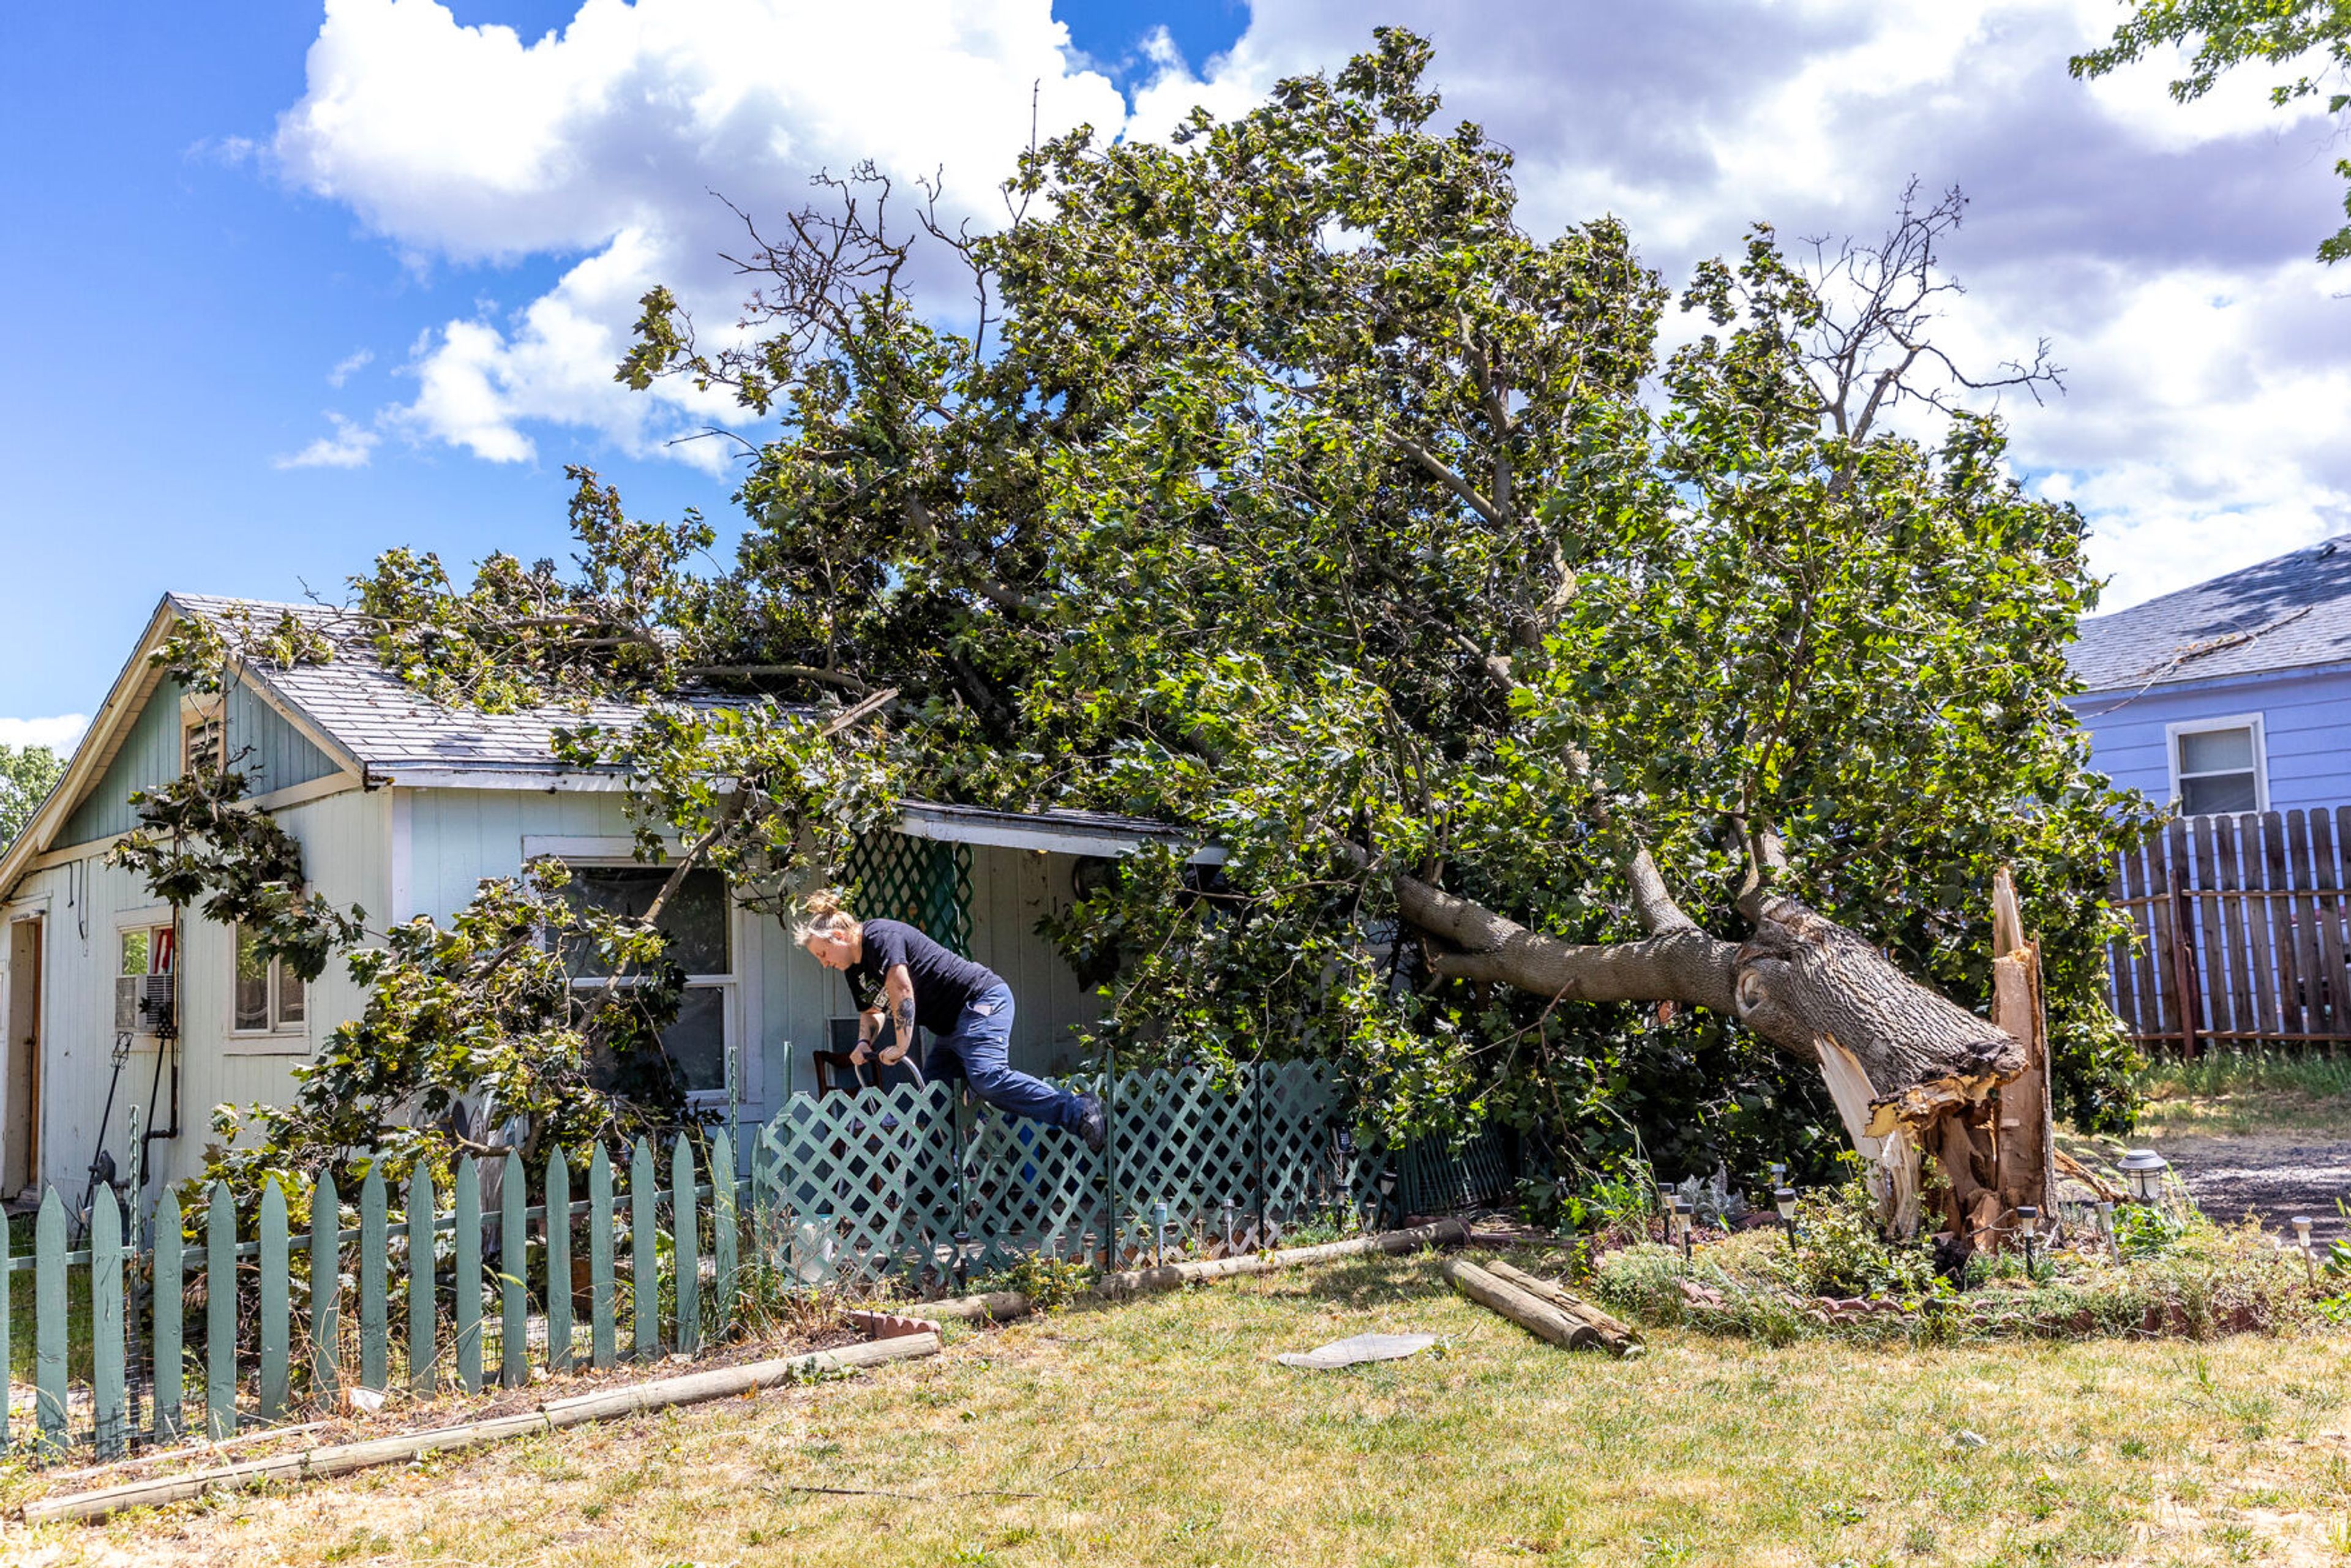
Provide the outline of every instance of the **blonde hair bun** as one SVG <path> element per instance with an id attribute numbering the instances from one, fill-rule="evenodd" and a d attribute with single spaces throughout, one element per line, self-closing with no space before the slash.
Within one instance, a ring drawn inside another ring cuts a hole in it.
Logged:
<path id="1" fill-rule="evenodd" d="M 811 893 L 802 902 L 803 917 L 794 927 L 794 942 L 804 945 L 813 937 L 862 928 L 862 924 L 848 909 L 845 896 L 839 889 L 826 888 Z"/>

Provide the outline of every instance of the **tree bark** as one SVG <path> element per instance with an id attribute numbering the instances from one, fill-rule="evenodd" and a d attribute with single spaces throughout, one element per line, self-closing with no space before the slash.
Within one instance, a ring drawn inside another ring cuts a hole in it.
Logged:
<path id="1" fill-rule="evenodd" d="M 1883 1165 L 1886 1221 L 1906 1229 L 1916 1210 L 1917 1152 L 1933 1153 L 1954 1189 L 1948 1211 L 1963 1252 L 1979 1228 L 2001 1218 L 1999 1186 L 1987 1156 L 1988 1097 L 2027 1070 L 2028 1043 L 1913 980 L 1864 938 L 1790 897 L 1759 895 L 1743 901 L 1752 929 L 1736 945 L 1705 934 L 1675 904 L 1645 852 L 1635 852 L 1626 866 L 1645 937 L 1614 944 L 1576 944 L 1532 932 L 1506 917 L 1400 871 L 1391 873 L 1402 919 L 1431 938 L 1431 965 L 1439 975 L 1502 983 L 1545 997 L 1583 1001 L 1680 1002 L 1730 1015 L 1771 1044 L 1824 1070 L 1856 1143 Z"/>

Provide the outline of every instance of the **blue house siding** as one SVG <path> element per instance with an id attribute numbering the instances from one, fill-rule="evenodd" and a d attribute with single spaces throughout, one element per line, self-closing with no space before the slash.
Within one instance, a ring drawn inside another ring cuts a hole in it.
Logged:
<path id="1" fill-rule="evenodd" d="M 2085 694 L 2072 700 L 2074 711 L 2092 737 L 2092 764 L 2120 787 L 2136 788 L 2158 804 L 2171 800 L 2168 727 L 2175 724 L 2259 714 L 2264 732 L 2268 807 L 2278 811 L 2351 803 L 2351 664 L 2314 669 L 2253 674 L 2203 682 L 2166 685 L 2143 690 Z"/>
<path id="2" fill-rule="evenodd" d="M 61 847 L 108 838 L 137 826 L 136 810 L 129 801 L 133 791 L 156 788 L 177 777 L 181 767 L 183 686 L 168 676 L 158 681 L 100 780 L 68 818 L 55 842 Z M 261 795 L 336 773 L 339 766 L 249 686 L 237 685 L 226 693 L 225 735 L 227 752 L 248 776 L 251 795 Z"/>

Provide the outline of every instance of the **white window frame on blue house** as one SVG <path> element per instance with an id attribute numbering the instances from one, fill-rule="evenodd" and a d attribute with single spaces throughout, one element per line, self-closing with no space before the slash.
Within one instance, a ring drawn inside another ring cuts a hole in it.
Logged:
<path id="1" fill-rule="evenodd" d="M 2264 716 L 2260 712 L 2175 721 L 2166 726 L 2167 767 L 2172 804 L 2184 804 L 2181 744 L 2184 737 L 2210 733 L 2241 729 L 2250 730 L 2256 812 L 2266 812 L 2269 809 Z M 2199 773 L 2188 778 L 2217 776 Z"/>

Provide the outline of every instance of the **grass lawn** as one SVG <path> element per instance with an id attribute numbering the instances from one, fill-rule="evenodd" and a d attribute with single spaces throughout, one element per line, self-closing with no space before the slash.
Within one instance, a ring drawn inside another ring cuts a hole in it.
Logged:
<path id="1" fill-rule="evenodd" d="M 2213 1051 L 2189 1061 L 2168 1057 L 2156 1061 L 2140 1077 L 2145 1109 L 2132 1141 L 2198 1136 L 2328 1134 L 2351 1139 L 2351 1054 L 2328 1057 L 2315 1051 L 2244 1052 Z"/>
<path id="2" fill-rule="evenodd" d="M 211 1500 L 93 1527 L 0 1528 L 0 1559 L 24 1565 L 74 1563 L 618 1564 L 1260 1563 L 1933 1563 L 2333 1562 L 2351 1556 L 2351 1394 L 2343 1334 L 1897 1351 L 1813 1341 L 1781 1350 L 1667 1331 L 1629 1364 L 1554 1351 L 1451 1294 L 1424 1258 L 1329 1266 L 1053 1317 L 956 1341 L 945 1355 L 857 1378 L 682 1410 L 278 1494 Z M 1295 1373 L 1271 1357 L 1371 1328 L 1437 1333 L 1440 1347 L 1411 1360 L 1335 1373 Z M 864 1489 L 914 1496 L 847 1495 L 793 1488 Z"/>

